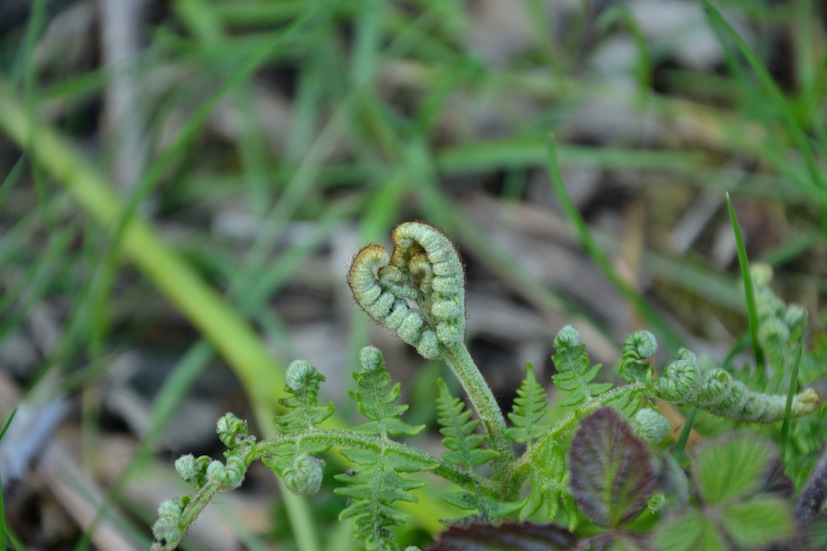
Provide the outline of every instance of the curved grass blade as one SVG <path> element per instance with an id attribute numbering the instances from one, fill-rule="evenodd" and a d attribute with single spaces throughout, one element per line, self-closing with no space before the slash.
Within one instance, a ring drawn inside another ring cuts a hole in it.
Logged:
<path id="1" fill-rule="evenodd" d="M 747 254 L 743 237 L 730 195 L 727 192 L 726 197 L 729 216 L 736 242 L 738 255 L 739 265 L 743 282 L 746 302 L 750 335 L 753 351 L 755 357 L 756 365 L 760 368 L 764 368 L 764 356 L 758 338 L 758 326 L 760 321 L 758 316 L 753 283 L 752 282 Z"/>

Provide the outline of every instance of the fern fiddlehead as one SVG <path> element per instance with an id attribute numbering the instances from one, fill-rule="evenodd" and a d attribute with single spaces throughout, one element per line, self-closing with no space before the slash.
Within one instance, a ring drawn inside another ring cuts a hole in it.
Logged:
<path id="1" fill-rule="evenodd" d="M 695 354 L 682 348 L 676 355 L 673 361 L 666 367 L 662 376 L 654 382 L 653 389 L 655 397 L 677 404 L 697 406 L 716 415 L 742 421 L 761 423 L 771 423 L 781 421 L 785 417 L 786 396 L 769 394 L 752 391 L 741 382 L 734 379 L 730 373 L 718 367 L 704 369 L 700 366 Z M 815 390 L 809 388 L 793 396 L 791 412 L 791 417 L 799 417 L 815 410 L 819 404 L 819 396 Z"/>
<path id="2" fill-rule="evenodd" d="M 391 254 L 380 245 L 368 245 L 356 255 L 349 271 L 348 280 L 357 304 L 375 320 L 394 332 L 404 341 L 414 346 L 424 358 L 445 360 L 458 379 L 487 431 L 493 448 L 498 454 L 494 461 L 495 471 L 501 476 L 513 457 L 513 450 L 505 434 L 505 419 L 490 389 L 471 358 L 464 343 L 465 331 L 465 304 L 464 271 L 456 249 L 451 241 L 435 227 L 419 222 L 406 222 L 396 227 L 391 234 L 394 248 Z"/>

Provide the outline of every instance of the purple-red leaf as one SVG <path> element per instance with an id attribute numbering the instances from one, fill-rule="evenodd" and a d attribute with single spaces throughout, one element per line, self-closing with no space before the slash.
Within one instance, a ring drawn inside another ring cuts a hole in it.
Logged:
<path id="1" fill-rule="evenodd" d="M 632 519 L 644 509 L 650 496 L 656 487 L 657 475 L 655 460 L 646 443 L 634 435 L 630 424 L 611 408 L 605 406 L 584 419 L 572 442 L 569 459 L 572 493 L 583 512 L 599 525 L 614 528 Z"/>
<path id="2" fill-rule="evenodd" d="M 574 549 L 577 542 L 576 536 L 564 528 L 553 525 L 540 525 L 529 523 L 505 523 L 498 526 L 485 523 L 472 523 L 466 526 L 455 526 L 440 534 L 436 542 L 426 548 L 426 551 L 558 551 Z"/>

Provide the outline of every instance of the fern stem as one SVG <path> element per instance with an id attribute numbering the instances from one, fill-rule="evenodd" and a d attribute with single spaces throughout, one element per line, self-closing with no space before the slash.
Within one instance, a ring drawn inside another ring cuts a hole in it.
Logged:
<path id="1" fill-rule="evenodd" d="M 515 457 L 511 443 L 506 434 L 506 424 L 504 416 L 489 386 L 485 381 L 465 345 L 462 342 L 459 346 L 445 347 L 441 357 L 450 367 L 465 391 L 472 405 L 487 431 L 492 447 L 499 455 L 493 460 L 495 480 L 502 483 L 507 479 L 509 466 L 513 464 Z"/>
<path id="2" fill-rule="evenodd" d="M 506 480 L 511 480 L 518 488 L 521 481 L 514 476 L 523 467 L 537 460 L 536 455 L 544 446 L 549 439 L 556 440 L 577 426 L 580 420 L 601 407 L 627 394 L 647 391 L 647 382 L 636 382 L 613 388 L 578 405 L 576 410 L 570 412 L 539 439 L 533 446 L 529 447 L 520 459 L 510 465 Z"/>
<path id="3" fill-rule="evenodd" d="M 485 478 L 474 472 L 466 472 L 459 467 L 420 449 L 412 447 L 400 442 L 350 430 L 332 429 L 316 429 L 301 436 L 302 440 L 315 440 L 327 443 L 333 446 L 373 450 L 379 452 L 383 450 L 391 450 L 410 459 L 426 463 L 435 463 L 436 467 L 431 471 L 436 475 L 466 490 L 475 491 L 479 488 L 487 497 L 501 497 L 501 488 L 490 480 Z M 277 436 L 269 441 L 260 443 L 257 454 L 260 458 L 269 455 L 268 444 L 276 444 L 282 441 L 282 437 Z M 283 436 L 283 439 L 293 439 L 296 435 Z"/>

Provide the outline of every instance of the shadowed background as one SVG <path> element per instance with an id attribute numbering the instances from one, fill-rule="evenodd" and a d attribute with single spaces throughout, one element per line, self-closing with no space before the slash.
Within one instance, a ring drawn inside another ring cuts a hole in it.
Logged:
<path id="1" fill-rule="evenodd" d="M 447 374 L 359 312 L 344 281 L 351 257 L 366 242 L 388 243 L 393 225 L 418 218 L 440 226 L 457 243 L 466 265 L 469 348 L 502 404 L 508 407 L 529 361 L 548 382 L 552 338 L 565 323 L 577 326 L 593 360 L 614 365 L 623 336 L 645 326 L 661 340 L 660 364 L 682 343 L 721 360 L 747 330 L 734 239 L 725 206 L 725 191 L 733 197 L 751 259 L 773 264 L 780 294 L 807 307 L 820 339 L 820 306 L 825 294 L 825 188 L 821 168 L 825 151 L 825 11 L 816 1 L 716 3 L 751 55 L 695 1 L 472 0 L 467 2 L 150 0 L 4 0 L 0 9 L 0 404 L 4 420 L 17 407 L 16 421 L 0 446 L 7 525 L 26 549 L 146 549 L 149 528 L 160 500 L 186 491 L 173 475 L 172 462 L 181 453 L 221 453 L 214 422 L 228 409 L 249 420 L 259 435 L 282 386 L 281 369 L 295 357 L 311 361 L 328 379 L 323 389 L 343 421 L 356 416 L 345 395 L 360 347 L 371 342 L 384 350 L 390 371 L 403 383 L 412 423 L 434 422 L 435 379 Z M 188 541 L 193 549 L 294 549 L 297 539 L 270 473 L 259 464 L 241 491 L 221 498 L 195 526 Z M 606 270 L 585 250 L 549 180 L 546 147 L 550 132 L 556 137 L 567 193 L 609 263 Z M 342 503 L 327 490 L 313 502 L 317 530 L 329 549 L 344 549 L 349 536 L 335 519 Z M 631 290 L 651 307 L 644 312 L 628 299 Z M 422 445 L 439 452 L 436 431 Z"/>

